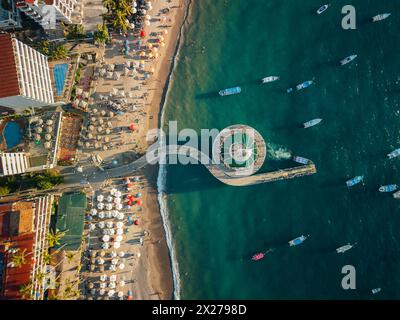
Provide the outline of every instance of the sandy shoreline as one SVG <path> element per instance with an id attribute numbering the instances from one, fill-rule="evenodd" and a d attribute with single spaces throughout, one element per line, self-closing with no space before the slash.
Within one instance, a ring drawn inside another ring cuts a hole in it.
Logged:
<path id="1" fill-rule="evenodd" d="M 158 166 L 150 166 L 143 172 L 149 184 L 146 194 L 145 204 L 146 203 L 147 218 L 144 222 L 144 228 L 150 232 L 149 238 L 144 246 L 144 258 L 148 260 L 138 265 L 137 274 L 146 275 L 146 280 L 142 279 L 142 285 L 138 285 L 139 295 L 145 299 L 173 299 L 173 277 L 171 265 L 171 258 L 168 246 L 166 240 L 166 236 L 159 205 L 157 198 L 158 194 L 157 187 Z M 150 99 L 150 106 L 147 119 L 148 121 L 145 132 L 151 129 L 159 128 L 161 124 L 162 107 L 165 102 L 166 94 L 170 83 L 169 79 L 173 70 L 173 61 L 179 50 L 178 46 L 179 36 L 190 1 L 180 0 L 174 0 L 168 5 L 171 10 L 169 23 L 167 24 L 172 26 L 166 40 L 167 46 L 164 54 L 153 76 L 153 82 L 156 81 L 160 83 L 151 94 Z M 145 288 L 146 283 L 151 288 Z M 142 292 L 143 289 L 148 292 Z"/>

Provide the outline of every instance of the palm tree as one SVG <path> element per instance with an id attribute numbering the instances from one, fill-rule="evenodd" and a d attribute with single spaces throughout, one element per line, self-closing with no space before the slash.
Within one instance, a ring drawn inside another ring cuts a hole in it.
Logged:
<path id="1" fill-rule="evenodd" d="M 27 258 L 27 254 L 26 253 L 27 249 L 26 248 L 21 251 L 18 250 L 17 252 L 12 255 L 11 262 L 12 266 L 15 267 L 20 268 L 27 263 L 26 258 Z"/>
<path id="2" fill-rule="evenodd" d="M 98 26 L 97 24 L 97 30 L 94 34 L 94 39 L 95 43 L 100 44 L 104 44 L 110 41 L 110 37 L 107 26 L 104 23 L 103 25 L 99 24 Z"/>
<path id="3" fill-rule="evenodd" d="M 72 262 L 73 258 L 75 257 L 75 253 L 73 252 L 67 252 L 65 256 L 66 257 L 68 262 Z"/>
<path id="4" fill-rule="evenodd" d="M 107 7 L 108 12 L 111 13 L 113 9 L 114 9 L 116 5 L 116 1 L 114 0 L 103 0 L 103 5 L 106 9 Z"/>
<path id="5" fill-rule="evenodd" d="M 112 22 L 115 29 L 120 30 L 124 32 L 126 32 L 129 26 L 129 22 L 126 17 L 125 13 L 122 11 L 116 11 L 113 17 L 114 18 Z"/>
<path id="6" fill-rule="evenodd" d="M 31 299 L 33 298 L 32 293 L 33 285 L 31 279 L 28 283 L 24 284 L 20 287 L 19 291 L 22 296 L 23 299 Z"/>
<path id="7" fill-rule="evenodd" d="M 43 262 L 45 265 L 49 265 L 51 264 L 51 260 L 52 256 L 48 253 L 45 253 L 43 257 Z"/>
<path id="8" fill-rule="evenodd" d="M 46 238 L 49 244 L 49 246 L 50 248 L 55 246 L 56 245 L 60 245 L 61 243 L 61 239 L 66 235 L 66 231 L 62 232 L 57 229 L 55 232 L 52 230 L 48 233 Z"/>

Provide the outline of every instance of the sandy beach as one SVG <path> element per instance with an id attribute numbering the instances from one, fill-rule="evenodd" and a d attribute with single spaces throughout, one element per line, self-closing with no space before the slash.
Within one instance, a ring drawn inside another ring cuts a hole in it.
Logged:
<path id="1" fill-rule="evenodd" d="M 95 127 L 102 121 L 99 115 L 102 110 L 102 97 L 113 92 L 123 92 L 128 104 L 133 106 L 130 111 L 104 118 L 105 123 L 112 122 L 112 132 L 108 137 L 115 147 L 98 150 L 91 139 L 80 155 L 80 161 L 90 163 L 91 155 L 98 155 L 107 163 L 114 161 L 123 164 L 131 161 L 145 153 L 149 145 L 146 139 L 147 131 L 160 127 L 161 111 L 174 58 L 177 48 L 179 36 L 189 1 L 173 0 L 167 1 L 157 0 L 152 2 L 150 25 L 144 27 L 145 36 L 141 40 L 140 45 L 135 44 L 139 39 L 131 35 L 126 36 L 113 34 L 112 44 L 98 49 L 103 56 L 101 67 L 114 66 L 140 62 L 144 65 L 134 74 L 125 74 L 117 79 L 99 77 L 94 83 L 95 93 L 89 102 L 90 106 L 89 112 L 90 124 Z M 124 191 L 123 181 L 118 180 L 109 181 L 102 186 L 95 187 L 95 195 L 108 195 L 112 187 L 122 191 L 123 197 L 140 192 L 142 203 L 140 207 L 133 206 L 132 211 L 128 210 L 125 214 L 138 221 L 137 225 L 130 225 L 125 234 L 126 239 L 121 242 L 120 250 L 129 256 L 125 264 L 129 266 L 128 270 L 112 272 L 129 284 L 124 290 L 130 289 L 133 293 L 133 299 L 173 299 L 173 280 L 170 255 L 166 241 L 166 237 L 157 197 L 157 184 L 158 166 L 149 166 L 140 172 L 135 172 L 134 176 L 141 177 L 130 192 Z M 101 232 L 97 229 L 88 236 L 93 240 L 90 249 L 100 253 L 101 247 Z M 126 55 L 121 54 L 126 39 L 132 44 L 132 54 Z M 88 274 L 88 278 L 97 281 L 100 274 L 97 268 Z M 97 171 L 89 164 L 84 174 L 95 177 Z M 132 244 L 130 240 L 138 238 L 138 234 L 143 234 L 143 245 Z M 133 130 L 126 129 L 133 125 Z M 87 129 L 86 136 L 91 132 Z M 99 203 L 93 202 L 94 207 Z"/>

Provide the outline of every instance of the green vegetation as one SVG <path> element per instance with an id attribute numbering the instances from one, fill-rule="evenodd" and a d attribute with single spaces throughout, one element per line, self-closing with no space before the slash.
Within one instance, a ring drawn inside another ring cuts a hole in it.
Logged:
<path id="1" fill-rule="evenodd" d="M 27 249 L 23 249 L 22 251 L 18 251 L 12 255 L 11 260 L 13 266 L 17 268 L 20 268 L 27 263 L 26 258 L 27 258 L 27 254 L 26 253 Z"/>
<path id="2" fill-rule="evenodd" d="M 35 189 L 44 190 L 51 189 L 58 185 L 62 184 L 64 181 L 63 177 L 55 170 L 50 170 L 38 173 L 22 175 L 17 175 L 6 177 L 0 178 L 0 196 L 4 196 L 12 193 L 16 193 L 20 191 L 31 189 Z"/>
<path id="3" fill-rule="evenodd" d="M 19 291 L 22 296 L 23 299 L 32 299 L 32 294 L 33 286 L 32 281 L 29 281 L 29 282 L 21 286 Z"/>
<path id="4" fill-rule="evenodd" d="M 9 187 L 6 185 L 4 186 L 0 186 L 0 196 L 4 196 L 8 195 L 11 191 Z"/>
<path id="5" fill-rule="evenodd" d="M 94 36 L 94 40 L 95 44 L 104 45 L 104 44 L 109 42 L 110 41 L 110 37 L 107 26 L 105 24 L 101 25 L 99 25 L 101 24 L 97 25 L 97 31 L 95 31 Z"/>
<path id="6" fill-rule="evenodd" d="M 51 189 L 56 186 L 62 184 L 64 181 L 63 177 L 56 171 L 47 170 L 46 172 L 38 174 L 33 177 L 33 182 L 37 189 L 42 190 L 46 190 Z"/>
<path id="7" fill-rule="evenodd" d="M 85 32 L 84 28 L 82 24 L 73 24 L 65 25 L 67 24 L 62 24 L 62 25 L 64 29 L 64 35 L 65 35 L 67 39 L 83 39 L 85 36 Z"/>
<path id="8" fill-rule="evenodd" d="M 107 8 L 108 12 L 104 15 L 104 19 L 112 24 L 113 28 L 120 31 L 126 32 L 129 27 L 129 23 L 128 18 L 133 14 L 132 5 L 134 0 L 103 0 L 103 6 Z"/>
<path id="9" fill-rule="evenodd" d="M 33 47 L 41 53 L 49 57 L 50 58 L 55 60 L 62 59 L 66 58 L 68 53 L 67 49 L 62 45 L 56 44 L 47 40 L 43 40 L 39 42 Z"/>
<path id="10" fill-rule="evenodd" d="M 62 238 L 64 238 L 66 234 L 66 231 L 62 232 L 57 229 L 55 231 L 51 230 L 49 232 L 46 239 L 48 242 L 50 248 L 51 248 L 57 245 L 58 247 L 61 243 Z"/>

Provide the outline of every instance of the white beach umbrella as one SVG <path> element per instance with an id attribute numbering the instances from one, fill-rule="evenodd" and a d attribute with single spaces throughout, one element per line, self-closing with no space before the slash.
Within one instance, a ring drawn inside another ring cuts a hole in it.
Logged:
<path id="1" fill-rule="evenodd" d="M 123 258 L 125 255 L 126 254 L 122 251 L 120 252 L 119 252 L 118 256 L 119 254 L 119 257 Z"/>
<path id="2" fill-rule="evenodd" d="M 100 282 L 100 287 L 101 289 L 105 289 L 107 286 L 108 285 L 104 282 L 102 282 L 101 284 Z"/>
<path id="3" fill-rule="evenodd" d="M 141 257 L 141 253 L 139 251 L 137 254 L 138 259 L 139 258 Z"/>
<path id="4" fill-rule="evenodd" d="M 120 242 L 114 242 L 114 248 L 116 249 L 120 248 Z"/>
<path id="5" fill-rule="evenodd" d="M 114 229 L 110 229 L 110 235 L 114 235 L 115 234 L 115 230 Z"/>
<path id="6" fill-rule="evenodd" d="M 117 276 L 114 274 L 112 274 L 109 279 L 111 283 L 112 282 L 116 282 L 117 280 Z"/>
<path id="7" fill-rule="evenodd" d="M 117 235 L 123 235 L 124 232 L 122 228 L 118 228 L 116 232 Z"/>
<path id="8" fill-rule="evenodd" d="M 122 199 L 118 197 L 114 199 L 114 203 L 119 204 L 120 204 L 122 200 L 120 200 Z"/>
<path id="9" fill-rule="evenodd" d="M 107 198 L 107 202 L 109 202 L 109 203 L 113 201 L 113 198 L 110 194 Z"/>
<path id="10" fill-rule="evenodd" d="M 103 242 L 109 242 L 110 240 L 110 236 L 108 235 L 104 235 L 102 238 Z"/>
<path id="11" fill-rule="evenodd" d="M 119 286 L 124 287 L 125 285 L 125 281 L 121 280 L 119 284 Z"/>
<path id="12" fill-rule="evenodd" d="M 105 207 L 107 211 L 108 210 L 112 210 L 113 206 L 113 204 L 111 203 L 107 203 Z"/>
<path id="13" fill-rule="evenodd" d="M 119 298 L 123 298 L 124 294 L 121 290 L 120 292 L 119 290 L 118 295 Z"/>
<path id="14" fill-rule="evenodd" d="M 97 204 L 97 208 L 100 210 L 103 210 L 104 208 L 104 204 L 101 202 Z"/>
<path id="15" fill-rule="evenodd" d="M 151 18 L 151 16 L 147 14 L 145 17 L 146 20 L 150 20 Z"/>
<path id="16" fill-rule="evenodd" d="M 124 225 L 124 223 L 120 221 L 116 223 L 116 227 L 118 228 L 122 228 Z"/>
<path id="17" fill-rule="evenodd" d="M 112 213 L 112 217 L 116 218 L 119 214 L 119 211 L 115 210 L 113 210 Z"/>
<path id="18" fill-rule="evenodd" d="M 113 297 L 115 293 L 115 290 L 111 290 L 108 292 L 108 296 L 110 297 Z"/>
<path id="19" fill-rule="evenodd" d="M 119 259 L 115 258 L 111 260 L 111 264 L 116 265 L 118 262 L 118 260 Z"/>
<path id="20" fill-rule="evenodd" d="M 98 203 L 99 202 L 103 202 L 104 198 L 104 196 L 102 195 L 98 195 L 97 198 Z"/>
<path id="21" fill-rule="evenodd" d="M 115 238 L 115 242 L 121 242 L 123 240 L 123 236 L 122 235 L 119 235 Z"/>
<path id="22" fill-rule="evenodd" d="M 108 287 L 111 289 L 115 289 L 116 287 L 116 286 L 115 282 L 110 282 Z"/>
<path id="23" fill-rule="evenodd" d="M 99 290 L 99 295 L 101 295 L 101 296 L 105 294 L 105 290 L 104 289 L 100 289 L 102 290 Z"/>
<path id="24" fill-rule="evenodd" d="M 96 262 L 97 262 L 97 264 L 101 265 L 105 263 L 105 260 L 101 258 L 98 258 Z"/>
<path id="25" fill-rule="evenodd" d="M 107 221 L 106 224 L 108 228 L 112 228 L 114 224 L 112 221 Z"/>
<path id="26" fill-rule="evenodd" d="M 90 225 L 90 231 L 94 231 L 96 229 L 96 225 L 92 223 Z"/>
<path id="27" fill-rule="evenodd" d="M 110 235 L 109 230 L 110 229 L 103 229 L 102 232 L 103 235 Z"/>
<path id="28" fill-rule="evenodd" d="M 115 192 L 114 196 L 117 197 L 121 197 L 122 195 L 121 190 L 120 192 L 119 190 Z"/>
<path id="29" fill-rule="evenodd" d="M 149 20 L 145 20 L 145 24 L 146 26 L 150 26 L 150 24 L 151 24 Z"/>
<path id="30" fill-rule="evenodd" d="M 107 211 L 105 214 L 105 217 L 108 219 L 112 218 L 112 212 L 111 211 Z"/>
<path id="31" fill-rule="evenodd" d="M 100 277 L 100 280 L 103 282 L 107 280 L 107 275 L 106 274 L 102 274 Z"/>
<path id="32" fill-rule="evenodd" d="M 109 243 L 104 243 L 101 245 L 102 249 L 106 249 L 105 250 L 109 249 L 110 245 L 109 247 Z"/>
<path id="33" fill-rule="evenodd" d="M 113 188 L 110 190 L 110 194 L 113 195 L 117 192 L 117 189 Z"/>
<path id="34" fill-rule="evenodd" d="M 101 220 L 98 224 L 98 226 L 101 230 L 102 229 L 105 227 L 105 223 L 102 221 Z"/>
<path id="35" fill-rule="evenodd" d="M 121 203 L 117 203 L 119 204 L 116 204 L 116 208 L 117 210 L 121 210 L 123 207 Z"/>
<path id="36" fill-rule="evenodd" d="M 117 217 L 118 220 L 123 220 L 124 218 L 124 214 L 120 212 L 119 213 Z"/>
<path id="37" fill-rule="evenodd" d="M 98 215 L 98 216 L 100 219 L 104 219 L 105 215 L 105 214 L 102 210 Z"/>
<path id="38" fill-rule="evenodd" d="M 115 265 L 110 265 L 109 270 L 111 271 L 115 271 L 113 272 L 117 271 L 117 269 Z"/>
<path id="39" fill-rule="evenodd" d="M 125 266 L 122 262 L 119 266 L 119 269 L 122 270 L 126 267 Z"/>
<path id="40" fill-rule="evenodd" d="M 90 213 L 92 216 L 96 216 L 97 215 L 97 211 L 94 207 L 93 209 L 91 209 Z"/>

